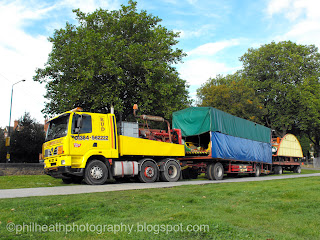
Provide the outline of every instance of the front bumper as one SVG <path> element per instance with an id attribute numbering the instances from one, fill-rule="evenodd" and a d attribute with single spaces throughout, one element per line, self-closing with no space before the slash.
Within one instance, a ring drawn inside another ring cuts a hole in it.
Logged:
<path id="1" fill-rule="evenodd" d="M 55 178 L 61 178 L 75 176 L 83 176 L 84 174 L 84 169 L 82 168 L 71 168 L 71 166 L 58 166 L 60 167 L 56 167 L 46 168 L 44 170 L 45 174 L 49 175 Z"/>

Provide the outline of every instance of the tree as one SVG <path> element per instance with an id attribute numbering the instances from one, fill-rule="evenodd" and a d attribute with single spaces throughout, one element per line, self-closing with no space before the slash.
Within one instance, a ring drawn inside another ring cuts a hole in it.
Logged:
<path id="1" fill-rule="evenodd" d="M 124 119 L 131 114 L 133 104 L 138 103 L 141 111 L 147 114 L 160 115 L 169 118 L 172 112 L 188 105 L 188 94 L 186 82 L 179 78 L 177 71 L 170 65 L 180 62 L 184 54 L 182 50 L 172 48 L 179 42 L 175 39 L 180 35 L 160 25 L 161 19 L 150 14 L 145 11 L 137 12 L 136 2 L 130 0 L 127 6 L 122 5 L 120 10 L 111 11 L 99 9 L 89 15 L 74 9 L 78 22 L 78 26 L 67 23 L 64 29 L 56 30 L 53 36 L 48 39 L 54 46 L 44 69 L 37 69 L 33 80 L 46 83 L 47 92 L 45 96 L 49 101 L 43 110 L 45 114 L 51 115 L 72 109 L 77 106 L 83 107 L 87 111 L 101 112 L 112 104 L 117 112 L 123 112 Z"/>
<path id="2" fill-rule="evenodd" d="M 303 156 L 305 156 L 307 160 L 310 159 L 311 144 L 310 140 L 307 135 L 303 134 L 299 136 L 297 136 L 297 137 L 299 141 L 302 148 L 303 154 Z"/>
<path id="3" fill-rule="evenodd" d="M 264 100 L 264 107 L 267 111 L 265 118 L 266 125 L 272 128 L 281 136 L 285 135 L 288 131 L 298 134 L 306 134 L 313 143 L 318 156 L 320 153 L 320 100 L 319 96 L 320 88 L 320 55 L 317 48 L 313 45 L 299 45 L 290 41 L 284 41 L 277 43 L 273 42 L 269 44 L 264 45 L 257 49 L 249 49 L 240 59 L 243 63 L 244 68 L 242 72 L 247 80 L 247 84 L 253 87 L 256 95 L 261 96 Z"/>
<path id="4" fill-rule="evenodd" d="M 256 122 L 261 123 L 264 113 L 263 105 L 261 99 L 254 94 L 254 89 L 245 84 L 245 80 L 244 80 L 239 72 L 231 75 L 223 76 L 219 75 L 215 78 L 211 78 L 197 90 L 197 96 L 200 101 L 198 106 L 211 106 L 236 116 Z"/>
<path id="5" fill-rule="evenodd" d="M 254 87 L 256 95 L 261 96 L 264 100 L 264 107 L 267 111 L 265 118 L 266 125 L 277 131 L 278 135 L 282 136 L 288 131 L 297 128 L 303 130 L 307 128 L 302 126 L 307 122 L 314 121 L 318 122 L 318 114 L 314 115 L 310 114 L 309 104 L 313 105 L 312 112 L 320 110 L 315 102 L 318 98 L 314 95 L 312 99 L 308 97 L 310 93 L 309 87 L 310 82 L 315 89 L 319 89 L 320 55 L 317 48 L 313 45 L 299 45 L 290 41 L 285 41 L 277 43 L 273 42 L 269 44 L 263 45 L 257 49 L 250 48 L 240 59 L 243 63 L 243 73 L 248 85 Z M 299 111 L 302 107 L 308 111 Z"/>
<path id="6" fill-rule="evenodd" d="M 11 155 L 11 162 L 39 162 L 39 154 L 42 150 L 42 145 L 45 140 L 45 134 L 42 125 L 38 124 L 34 119 L 32 119 L 29 113 L 25 113 L 19 120 L 19 127 L 15 129 L 11 136 L 11 145 L 10 149 Z"/>
<path id="7" fill-rule="evenodd" d="M 320 156 L 320 96 L 319 98 L 320 87 L 319 78 L 309 78 L 301 85 L 299 89 L 299 93 L 298 97 L 300 105 L 297 112 L 297 118 L 296 123 L 298 130 L 308 137 L 312 144 L 315 152 L 315 157 Z"/>

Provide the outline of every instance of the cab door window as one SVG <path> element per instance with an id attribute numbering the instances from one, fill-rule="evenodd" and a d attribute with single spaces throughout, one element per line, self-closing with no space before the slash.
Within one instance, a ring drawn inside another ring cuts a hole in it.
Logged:
<path id="1" fill-rule="evenodd" d="M 92 120 L 90 115 L 84 114 L 74 114 L 72 122 L 72 134 L 78 134 L 91 133 L 92 131 Z"/>

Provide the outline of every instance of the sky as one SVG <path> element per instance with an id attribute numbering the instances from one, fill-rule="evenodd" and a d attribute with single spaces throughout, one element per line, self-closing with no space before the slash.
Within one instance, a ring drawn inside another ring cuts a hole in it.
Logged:
<path id="1" fill-rule="evenodd" d="M 149 13 L 162 19 L 161 25 L 169 29 L 180 33 L 179 42 L 176 47 L 182 49 L 187 55 L 182 62 L 175 66 L 183 79 L 190 85 L 189 91 L 192 98 L 196 97 L 196 90 L 211 77 L 215 77 L 218 74 L 231 74 L 240 69 L 242 65 L 239 59 L 249 48 L 258 48 L 273 41 L 277 42 L 288 40 L 301 44 L 308 45 L 313 44 L 320 48 L 320 1 L 315 0 L 185 0 L 138 0 L 138 11 L 145 10 Z M 46 90 L 44 84 L 32 81 L 36 69 L 44 67 L 52 47 L 47 38 L 53 36 L 54 30 L 64 28 L 67 22 L 77 24 L 73 10 L 79 8 L 83 12 L 92 12 L 98 8 L 110 10 L 120 9 L 121 4 L 127 5 L 127 1 L 119 0 L 0 0 L 0 27 L 1 31 L 0 44 L 0 127 L 8 126 L 9 122 L 11 93 L 13 88 L 11 127 L 14 120 L 22 117 L 26 111 L 40 123 L 44 123 L 44 117 L 41 111 L 44 107 Z"/>

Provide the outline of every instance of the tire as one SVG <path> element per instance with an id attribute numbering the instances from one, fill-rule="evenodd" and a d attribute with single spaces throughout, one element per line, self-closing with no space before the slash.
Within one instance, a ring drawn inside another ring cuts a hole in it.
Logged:
<path id="1" fill-rule="evenodd" d="M 179 180 L 181 172 L 181 168 L 179 164 L 175 161 L 174 160 L 170 160 L 165 163 L 163 171 L 160 172 L 160 178 L 162 181 L 169 182 L 175 182 Z"/>
<path id="2" fill-rule="evenodd" d="M 107 165 L 101 161 L 97 160 L 93 160 L 88 163 L 85 170 L 85 174 L 84 179 L 87 184 L 92 185 L 101 185 L 105 183 L 108 178 L 109 173 Z"/>
<path id="3" fill-rule="evenodd" d="M 301 171 L 301 166 L 295 166 L 293 170 L 294 173 L 299 173 L 300 175 Z"/>
<path id="4" fill-rule="evenodd" d="M 224 169 L 223 165 L 219 162 L 218 162 L 214 164 L 213 164 L 211 168 L 211 171 L 208 173 L 211 173 L 211 178 L 214 180 L 222 180 L 224 175 Z"/>
<path id="5" fill-rule="evenodd" d="M 208 164 L 207 167 L 206 172 L 206 176 L 209 180 L 213 180 L 212 173 L 211 175 L 211 170 L 214 164 Z"/>
<path id="6" fill-rule="evenodd" d="M 156 164 L 152 161 L 148 160 L 146 161 L 144 161 L 141 166 L 140 171 L 138 175 L 139 181 L 145 183 L 150 183 L 155 182 L 158 178 L 158 168 Z"/>
<path id="7" fill-rule="evenodd" d="M 274 171 L 275 174 L 282 174 L 283 172 L 283 168 L 280 166 L 275 166 Z"/>
<path id="8" fill-rule="evenodd" d="M 255 169 L 255 173 L 252 175 L 255 177 L 259 177 L 261 174 L 261 169 L 260 165 L 256 165 Z"/>

